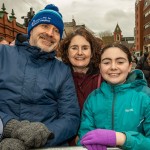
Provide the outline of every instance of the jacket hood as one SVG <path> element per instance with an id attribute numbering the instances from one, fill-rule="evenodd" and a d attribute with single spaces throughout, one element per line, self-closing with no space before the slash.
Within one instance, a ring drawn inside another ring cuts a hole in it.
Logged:
<path id="1" fill-rule="evenodd" d="M 130 74 L 129 74 L 125 83 L 126 84 L 133 84 L 133 86 L 144 85 L 148 86 L 147 85 L 147 82 L 144 75 L 142 71 L 138 69 L 133 70 Z"/>

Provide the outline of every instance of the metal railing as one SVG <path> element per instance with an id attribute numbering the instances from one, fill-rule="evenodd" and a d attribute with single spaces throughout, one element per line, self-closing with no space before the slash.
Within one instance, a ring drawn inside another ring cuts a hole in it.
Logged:
<path id="1" fill-rule="evenodd" d="M 34 150 L 88 150 L 84 147 L 80 146 L 68 146 L 66 147 L 55 147 L 45 148 L 35 149 L 31 149 Z M 115 147 L 117 148 L 107 148 L 107 150 L 120 150 L 122 149 Z"/>

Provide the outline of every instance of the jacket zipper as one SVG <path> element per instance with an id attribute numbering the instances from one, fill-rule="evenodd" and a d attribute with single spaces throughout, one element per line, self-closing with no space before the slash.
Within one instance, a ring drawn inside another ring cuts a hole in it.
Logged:
<path id="1" fill-rule="evenodd" d="M 114 88 L 112 88 L 113 96 L 112 109 L 112 130 L 114 130 L 114 113 L 115 101 L 115 95 Z"/>

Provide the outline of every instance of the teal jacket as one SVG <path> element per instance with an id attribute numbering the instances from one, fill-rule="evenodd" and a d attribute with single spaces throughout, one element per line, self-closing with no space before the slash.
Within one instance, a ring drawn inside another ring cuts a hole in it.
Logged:
<path id="1" fill-rule="evenodd" d="M 79 142 L 83 135 L 84 135 L 88 132 L 97 128 L 114 130 L 118 132 L 123 132 L 126 136 L 126 140 L 124 144 L 121 148 L 127 150 L 150 150 L 150 88 L 147 87 L 147 84 L 143 74 L 140 70 L 135 70 L 130 73 L 125 83 L 120 85 L 110 85 L 104 81 L 99 89 L 94 90 L 89 96 L 84 104 L 82 115 L 80 128 L 78 133 L 79 137 Z"/>

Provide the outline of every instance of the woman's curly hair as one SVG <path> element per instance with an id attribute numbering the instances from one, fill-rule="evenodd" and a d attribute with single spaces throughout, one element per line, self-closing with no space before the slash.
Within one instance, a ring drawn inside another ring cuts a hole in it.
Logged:
<path id="1" fill-rule="evenodd" d="M 92 56 L 90 60 L 90 62 L 88 66 L 89 66 L 89 68 L 88 72 L 91 73 L 92 73 L 93 68 L 99 68 L 100 58 L 101 43 L 97 39 L 93 34 L 92 36 L 92 33 L 87 30 L 86 29 L 82 27 L 83 28 L 79 28 L 73 32 L 69 34 L 66 38 L 62 40 L 60 45 L 59 50 L 61 54 L 62 61 L 67 64 L 71 66 L 72 66 L 69 60 L 68 55 L 68 49 L 72 39 L 74 39 L 72 38 L 78 35 L 83 36 L 90 44 L 91 48 L 91 52 Z"/>

